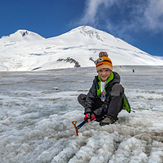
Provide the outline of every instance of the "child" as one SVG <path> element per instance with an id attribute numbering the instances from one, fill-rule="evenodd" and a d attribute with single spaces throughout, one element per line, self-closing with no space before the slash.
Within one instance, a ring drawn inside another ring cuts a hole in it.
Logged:
<path id="1" fill-rule="evenodd" d="M 105 52 L 100 52 L 99 54 L 99 58 L 95 61 L 97 73 L 98 73 L 98 76 L 95 76 L 92 86 L 89 91 L 87 95 L 83 94 L 78 95 L 78 100 L 81 105 L 85 108 L 85 118 L 83 119 L 88 119 L 88 123 L 89 122 L 95 119 L 96 121 L 100 122 L 100 126 L 107 125 L 114 123 L 114 122 L 119 119 L 117 117 L 119 112 L 123 109 L 125 109 L 130 113 L 131 109 L 128 101 L 127 98 L 124 93 L 124 89 L 122 85 L 120 83 L 120 77 L 118 73 L 112 71 L 113 67 L 111 60 L 108 58 L 108 54 Z"/>

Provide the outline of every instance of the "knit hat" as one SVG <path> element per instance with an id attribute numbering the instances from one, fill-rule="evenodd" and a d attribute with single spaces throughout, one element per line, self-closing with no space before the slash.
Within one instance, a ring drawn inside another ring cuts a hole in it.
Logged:
<path id="1" fill-rule="evenodd" d="M 112 72 L 113 67 L 112 62 L 110 59 L 109 57 L 108 59 L 108 55 L 107 52 L 101 52 L 99 53 L 99 57 L 95 62 L 96 66 L 96 70 L 98 71 L 103 68 L 109 68 Z"/>

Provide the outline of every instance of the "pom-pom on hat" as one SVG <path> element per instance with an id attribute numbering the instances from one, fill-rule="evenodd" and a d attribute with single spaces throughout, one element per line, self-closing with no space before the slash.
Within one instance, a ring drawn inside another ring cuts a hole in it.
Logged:
<path id="1" fill-rule="evenodd" d="M 98 71 L 103 68 L 109 68 L 112 72 L 113 67 L 112 62 L 110 59 L 109 57 L 108 59 L 108 55 L 107 52 L 101 52 L 99 53 L 99 57 L 95 62 L 96 66 L 96 70 Z"/>

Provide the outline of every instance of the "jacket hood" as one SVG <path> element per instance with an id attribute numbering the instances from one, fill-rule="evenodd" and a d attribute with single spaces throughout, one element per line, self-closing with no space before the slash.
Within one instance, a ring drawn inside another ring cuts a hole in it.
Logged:
<path id="1" fill-rule="evenodd" d="M 116 83 L 120 83 L 120 76 L 117 72 L 113 72 L 114 76 L 114 78 L 112 82 Z"/>

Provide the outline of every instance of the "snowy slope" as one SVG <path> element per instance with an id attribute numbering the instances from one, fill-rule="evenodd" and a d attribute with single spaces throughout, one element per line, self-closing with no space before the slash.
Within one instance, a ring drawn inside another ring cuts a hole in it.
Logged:
<path id="1" fill-rule="evenodd" d="M 127 43 L 122 40 L 111 35 L 107 33 L 93 28 L 88 26 L 82 26 L 77 28 L 76 28 L 67 33 L 63 34 L 59 36 L 46 39 L 33 32 L 28 31 L 24 30 L 19 30 L 13 34 L 6 37 L 2 37 L 0 40 L 0 71 L 21 71 L 40 70 L 55 69 L 60 68 L 79 67 L 90 67 L 95 65 L 91 59 L 96 60 L 100 51 L 107 51 L 114 65 L 163 65 L 163 60 L 159 58 L 150 55 Z"/>

